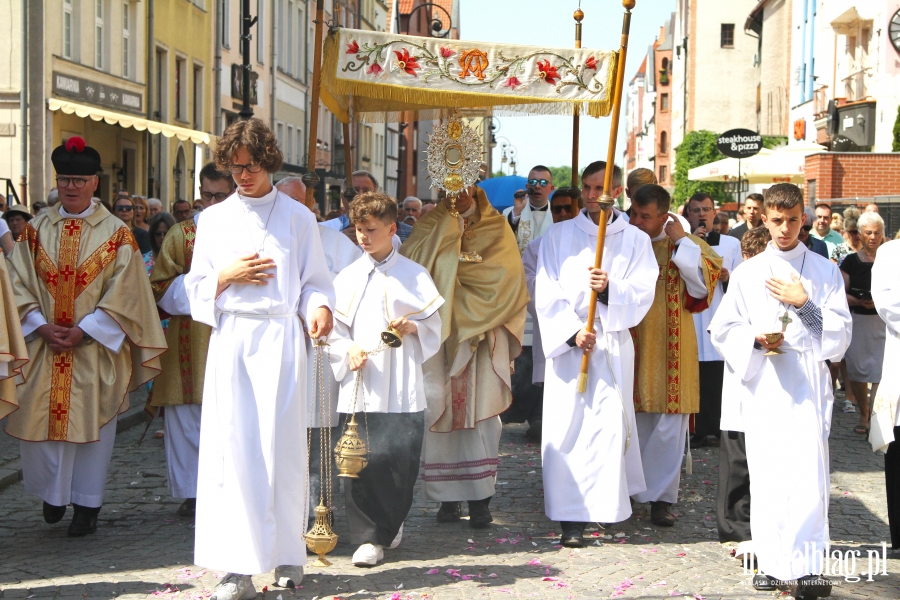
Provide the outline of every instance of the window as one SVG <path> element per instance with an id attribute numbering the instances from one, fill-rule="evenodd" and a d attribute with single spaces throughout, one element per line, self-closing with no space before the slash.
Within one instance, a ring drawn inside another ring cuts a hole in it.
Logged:
<path id="1" fill-rule="evenodd" d="M 663 131 L 660 135 L 659 150 L 660 154 L 664 155 L 667 154 L 668 149 L 668 145 L 667 132 Z"/>
<path id="2" fill-rule="evenodd" d="M 297 42 L 293 48 L 296 48 L 296 68 L 293 73 L 297 79 L 304 80 L 305 61 L 306 55 L 304 52 L 304 38 L 303 34 L 305 29 L 305 14 L 303 8 L 303 3 L 298 3 L 297 18 Z"/>
<path id="3" fill-rule="evenodd" d="M 64 0 L 63 5 L 63 57 L 69 59 L 73 59 L 74 39 L 74 35 L 73 0 Z"/>
<path id="4" fill-rule="evenodd" d="M 288 124 L 287 131 L 287 137 L 285 143 L 283 147 L 285 150 L 286 163 L 293 164 L 292 157 L 293 159 L 292 153 L 294 137 L 294 131 L 292 126 Z"/>
<path id="5" fill-rule="evenodd" d="M 298 127 L 296 131 L 296 164 L 302 164 L 305 149 L 304 148 L 304 141 L 302 129 Z"/>
<path id="6" fill-rule="evenodd" d="M 221 43 L 224 48 L 230 48 L 230 26 L 231 22 L 230 15 L 230 8 L 231 0 L 219 0 L 221 18 L 222 29 L 220 33 L 221 37 Z"/>
<path id="7" fill-rule="evenodd" d="M 295 11 L 294 2 L 289 0 L 287 3 L 287 15 L 286 22 L 287 30 L 286 34 L 287 40 L 287 46 L 286 50 L 287 58 L 286 70 L 289 74 L 294 72 L 294 55 L 290 50 L 295 46 L 294 37 L 294 17 Z"/>
<path id="8" fill-rule="evenodd" d="M 667 112 L 669 109 L 669 96 L 666 92 L 660 95 L 660 112 Z"/>
<path id="9" fill-rule="evenodd" d="M 276 137 L 279 145 L 282 149 L 284 146 L 284 127 L 282 123 L 277 123 L 276 128 Z"/>
<path id="10" fill-rule="evenodd" d="M 103 42 L 104 30 L 104 13 L 103 0 L 95 0 L 95 67 L 98 69 L 103 69 L 104 46 Z"/>
<path id="11" fill-rule="evenodd" d="M 155 108 L 155 112 L 154 116 L 159 120 L 165 120 L 167 113 L 166 101 L 168 97 L 167 94 L 167 51 L 157 48 L 156 55 Z"/>
<path id="12" fill-rule="evenodd" d="M 667 166 L 663 165 L 662 164 L 659 168 L 659 184 L 661 185 L 667 182 Z"/>
<path id="13" fill-rule="evenodd" d="M 131 55 L 130 48 L 131 40 L 130 30 L 131 20 L 130 7 L 127 2 L 123 4 L 123 14 L 122 21 L 123 25 L 122 54 L 122 76 L 128 79 L 131 75 L 130 65 Z"/>
<path id="14" fill-rule="evenodd" d="M 203 67 L 198 65 L 194 65 L 193 70 L 193 76 L 192 119 L 194 129 L 198 130 L 202 130 L 203 126 L 203 118 L 204 102 Z"/>
<path id="15" fill-rule="evenodd" d="M 264 33 L 265 29 L 264 20 L 264 10 L 265 0 L 257 0 L 257 17 L 258 19 L 254 34 L 257 44 L 256 59 L 259 64 L 265 64 L 265 38 Z"/>
<path id="16" fill-rule="evenodd" d="M 284 24 L 284 0 L 276 0 L 274 8 L 275 13 L 274 15 L 276 27 L 276 40 L 275 40 L 277 51 L 277 67 L 283 71 L 285 68 L 285 61 L 287 49 L 285 45 Z"/>
<path id="17" fill-rule="evenodd" d="M 726 48 L 734 48 L 734 24 L 721 24 L 721 47 Z"/>
<path id="18" fill-rule="evenodd" d="M 182 58 L 176 58 L 175 75 L 175 119 L 181 121 L 186 121 L 186 95 L 187 91 L 186 70 L 186 61 Z"/>

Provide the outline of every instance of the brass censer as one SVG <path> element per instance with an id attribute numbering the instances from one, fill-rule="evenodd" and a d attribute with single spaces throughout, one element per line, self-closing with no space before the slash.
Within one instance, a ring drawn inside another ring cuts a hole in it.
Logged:
<path id="1" fill-rule="evenodd" d="M 368 450 L 366 442 L 360 437 L 357 430 L 358 425 L 355 419 L 355 414 L 352 414 L 350 420 L 346 423 L 344 433 L 339 439 L 334 450 L 335 461 L 339 472 L 337 477 L 358 478 L 360 473 L 367 465 L 367 456 Z"/>
<path id="2" fill-rule="evenodd" d="M 317 559 L 312 566 L 327 567 L 332 565 L 324 556 L 335 549 L 338 539 L 332 528 L 332 511 L 330 507 L 332 503 L 332 464 L 328 451 L 331 444 L 331 428 L 327 426 L 319 428 L 320 476 L 320 498 L 318 506 L 314 509 L 315 517 L 314 525 L 305 536 L 305 542 L 310 551 L 318 555 Z M 325 350 L 326 342 L 317 339 L 314 343 L 314 372 L 318 380 L 319 411 L 322 416 L 329 414 L 331 398 L 326 398 L 327 392 L 325 381 Z M 312 429 L 308 429 L 308 440 L 307 482 L 309 482 L 309 459 L 311 452 Z"/>

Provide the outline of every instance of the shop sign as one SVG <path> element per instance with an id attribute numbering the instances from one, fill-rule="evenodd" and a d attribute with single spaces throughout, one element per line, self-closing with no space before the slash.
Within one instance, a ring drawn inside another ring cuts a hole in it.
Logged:
<path id="1" fill-rule="evenodd" d="M 143 98 L 142 94 L 88 80 L 78 77 L 54 71 L 52 75 L 52 88 L 55 95 L 69 98 L 120 111 L 143 114 Z"/>

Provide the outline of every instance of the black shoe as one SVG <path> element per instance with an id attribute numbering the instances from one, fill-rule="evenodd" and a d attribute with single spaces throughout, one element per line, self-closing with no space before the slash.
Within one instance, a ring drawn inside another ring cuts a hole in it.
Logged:
<path id="1" fill-rule="evenodd" d="M 529 440 L 537 443 L 541 443 L 542 425 L 542 420 L 536 420 L 531 423 L 529 429 L 525 433 L 525 438 Z"/>
<path id="2" fill-rule="evenodd" d="M 473 528 L 485 528 L 493 521 L 491 513 L 489 509 L 489 504 L 491 497 L 476 501 L 468 501 L 469 513 L 469 525 Z"/>
<path id="3" fill-rule="evenodd" d="M 819 598 L 829 597 L 831 595 L 832 585 L 828 579 L 820 575 L 808 575 L 798 579 L 795 585 L 789 587 L 787 591 L 793 595 L 796 600 L 815 600 Z"/>
<path id="4" fill-rule="evenodd" d="M 461 513 L 460 502 L 442 502 L 436 518 L 438 523 L 447 523 L 459 521 L 461 517 Z"/>
<path id="5" fill-rule="evenodd" d="M 767 575 L 761 574 L 753 575 L 752 584 L 755 590 L 760 591 L 775 591 L 779 581 Z"/>
<path id="6" fill-rule="evenodd" d="M 670 527 L 674 526 L 676 519 L 674 515 L 669 511 L 670 503 L 661 501 L 654 502 L 651 502 L 651 522 L 659 526 L 666 527 Z"/>
<path id="7" fill-rule="evenodd" d="M 66 505 L 60 506 L 51 505 L 45 501 L 43 504 L 43 516 L 46 523 L 51 524 L 59 522 L 65 515 L 67 509 Z"/>
<path id="8" fill-rule="evenodd" d="M 95 533 L 97 526 L 97 520 L 101 507 L 85 507 L 73 503 L 74 515 L 68 529 L 68 536 L 73 537 L 79 537 Z"/>
<path id="9" fill-rule="evenodd" d="M 585 527 L 585 523 L 577 522 L 560 522 L 562 530 L 561 545 L 572 548 L 581 548 L 585 546 L 585 542 L 583 536 L 583 532 Z"/>
<path id="10" fill-rule="evenodd" d="M 176 515 L 182 517 L 194 517 L 196 510 L 196 498 L 189 498 L 184 501 L 176 511 Z"/>
<path id="11" fill-rule="evenodd" d="M 691 449 L 698 449 L 707 446 L 707 435 L 699 435 L 695 434 L 690 437 L 689 445 Z"/>

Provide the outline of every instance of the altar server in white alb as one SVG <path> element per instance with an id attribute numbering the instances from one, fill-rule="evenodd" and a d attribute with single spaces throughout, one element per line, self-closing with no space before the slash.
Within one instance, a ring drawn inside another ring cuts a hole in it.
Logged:
<path id="1" fill-rule="evenodd" d="M 828 443 L 832 412 L 833 396 L 827 360 L 840 361 L 849 345 L 852 325 L 842 279 L 837 266 L 798 243 L 798 234 L 805 219 L 802 192 L 793 184 L 777 184 L 766 190 L 764 223 L 773 239 L 765 251 L 740 265 L 731 276 L 728 290 L 709 328 L 713 344 L 726 361 L 725 394 L 734 387 L 743 388 L 741 406 L 752 497 L 751 528 L 759 572 L 753 583 L 758 590 L 771 590 L 782 581 L 788 581 L 788 591 L 819 597 L 830 594 L 830 583 L 820 579 L 823 552 L 828 538 L 829 466 Z M 783 332 L 783 338 L 773 342 L 766 334 Z M 780 349 L 781 355 L 767 351 Z"/>
<path id="2" fill-rule="evenodd" d="M 563 545 L 582 547 L 584 527 L 590 522 L 620 522 L 632 515 L 629 496 L 645 490 L 633 403 L 634 348 L 629 330 L 640 322 L 651 307 L 659 271 L 648 235 L 627 223 L 620 212 L 614 211 L 608 219 L 602 268 L 592 270 L 601 214 L 597 200 L 603 181 L 603 173 L 591 165 L 583 176 L 585 210 L 573 219 L 553 226 L 544 236 L 540 249 L 535 285 L 536 307 L 547 362 L 544 385 L 547 399 L 553 398 L 553 408 L 544 414 L 542 445 L 545 509 L 548 518 L 561 522 Z M 577 392 L 577 386 L 584 351 L 591 355 L 586 394 Z M 585 329 L 592 289 L 600 293 L 593 334 Z"/>
<path id="3" fill-rule="evenodd" d="M 425 268 L 397 253 L 391 242 L 396 232 L 397 201 L 383 193 L 367 192 L 356 196 L 349 207 L 349 217 L 365 255 L 341 272 L 335 280 L 335 332 L 331 347 L 336 377 L 341 383 L 338 411 L 346 415 L 356 413 L 360 436 L 368 445 L 368 463 L 356 479 L 349 478 L 344 481 L 345 499 L 351 543 L 360 545 L 351 559 L 356 566 L 372 566 L 384 558 L 383 547 L 396 548 L 401 540 L 404 521 L 412 504 L 414 487 L 417 478 L 424 434 L 424 412 L 426 405 L 422 364 L 438 352 L 441 342 L 441 320 L 438 310 L 444 302 Z M 390 327 L 401 335 L 401 347 L 382 347 L 382 334 Z"/>
<path id="4" fill-rule="evenodd" d="M 236 600 L 255 597 L 256 592 L 250 576 L 275 570 L 275 583 L 292 587 L 300 583 L 306 558 L 305 545 L 307 482 L 306 352 L 301 316 L 313 338 L 327 336 L 332 328 L 333 285 L 312 212 L 271 186 L 268 175 L 280 169 L 282 156 L 273 133 L 260 120 L 254 119 L 231 124 L 217 142 L 215 160 L 220 169 L 230 170 L 238 187 L 234 195 L 204 211 L 195 246 L 192 267 L 185 280 L 193 318 L 212 327 L 203 399 L 196 515 L 195 564 L 227 573 L 213 594 L 213 600 Z"/>

